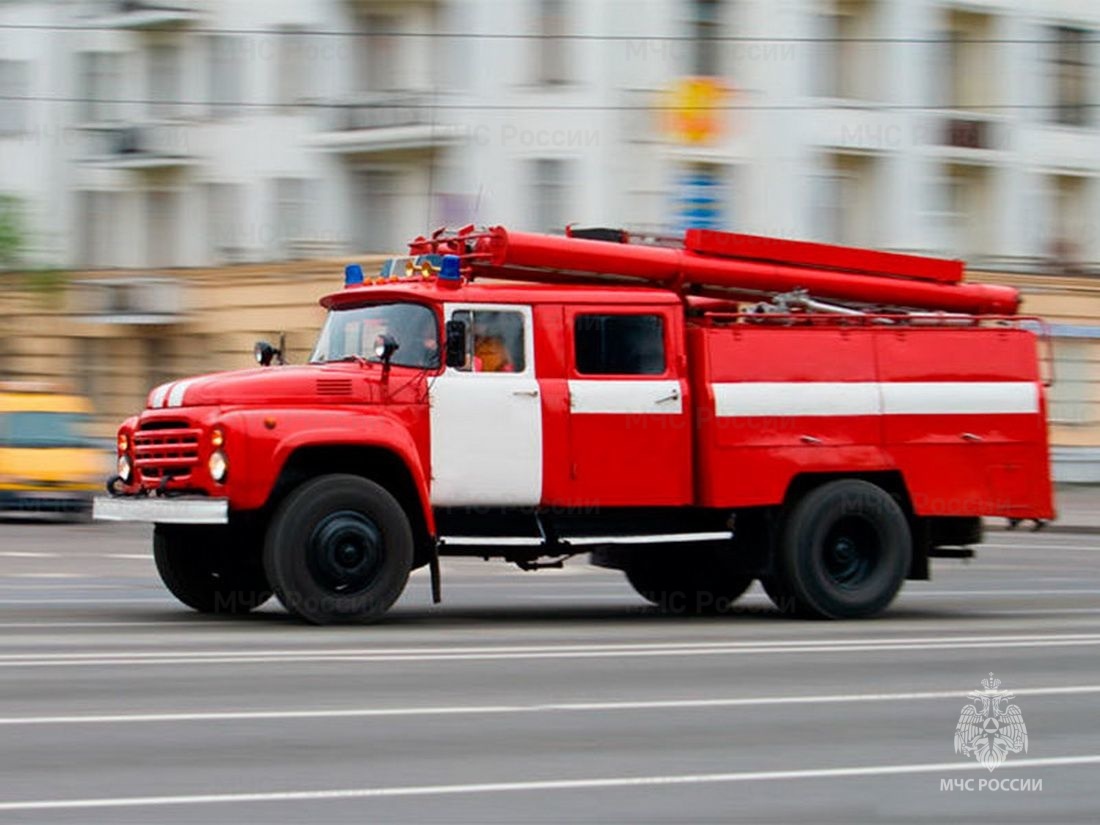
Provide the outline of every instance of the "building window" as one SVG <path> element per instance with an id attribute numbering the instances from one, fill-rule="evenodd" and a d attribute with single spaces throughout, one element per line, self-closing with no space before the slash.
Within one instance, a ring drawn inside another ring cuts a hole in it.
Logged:
<path id="1" fill-rule="evenodd" d="M 1062 125 L 1083 126 L 1089 124 L 1089 94 L 1090 66 L 1088 58 L 1089 37 L 1085 30 L 1057 26 L 1054 30 L 1055 50 L 1055 95 L 1054 122 Z"/>
<path id="2" fill-rule="evenodd" d="M 154 190 L 147 193 L 146 225 L 147 229 L 146 248 L 147 265 L 151 267 L 165 268 L 179 265 L 176 241 L 179 227 L 177 204 L 178 197 L 176 192 Z"/>
<path id="3" fill-rule="evenodd" d="M 277 78 L 277 103 L 282 106 L 293 106 L 310 98 L 312 87 L 312 61 L 310 51 L 310 37 L 307 31 L 298 27 L 289 26 L 280 28 L 277 43 L 277 60 L 276 64 Z"/>
<path id="4" fill-rule="evenodd" d="M 79 85 L 81 92 L 81 117 L 84 122 L 96 123 L 116 121 L 120 117 L 118 99 L 121 86 L 121 54 L 106 52 L 86 52 L 81 54 L 78 63 L 80 72 Z"/>
<path id="5" fill-rule="evenodd" d="M 723 4 L 720 0 L 692 0 L 691 5 L 692 16 L 691 25 L 692 51 L 690 71 L 695 76 L 717 77 L 722 75 L 721 59 L 723 43 L 717 39 L 721 34 L 720 18 Z"/>
<path id="6" fill-rule="evenodd" d="M 1055 380 L 1049 391 L 1050 422 L 1061 424 L 1088 424 L 1097 420 L 1097 406 L 1092 397 L 1092 391 L 1096 380 L 1092 368 L 1092 355 L 1100 344 L 1090 341 L 1059 339 L 1054 342 L 1055 366 Z"/>
<path id="7" fill-rule="evenodd" d="M 177 375 L 173 369 L 173 351 L 172 340 L 162 333 L 157 332 L 144 338 L 142 342 L 145 351 L 143 359 L 146 367 L 146 382 L 150 388 L 158 386 L 173 379 Z"/>
<path id="8" fill-rule="evenodd" d="M 243 186 L 239 184 L 223 183 L 211 183 L 206 186 L 209 253 L 211 260 L 217 263 L 238 263 L 246 258 L 246 251 L 243 247 L 242 231 L 243 199 Z"/>
<path id="9" fill-rule="evenodd" d="M 1088 254 L 1088 245 L 1092 227 L 1090 203 L 1091 187 L 1096 184 L 1088 177 L 1075 175 L 1053 175 L 1051 189 L 1053 200 L 1052 219 L 1046 252 L 1058 268 L 1067 273 L 1074 273 L 1081 270 Z"/>
<path id="10" fill-rule="evenodd" d="M 77 229 L 79 258 L 76 262 L 77 267 L 98 268 L 116 264 L 115 224 L 114 217 L 118 197 L 115 193 L 92 191 L 79 192 L 77 209 L 78 221 Z"/>
<path id="11" fill-rule="evenodd" d="M 243 76 L 242 41 L 240 37 L 228 35 L 213 35 L 207 38 L 208 50 L 208 80 L 207 99 L 210 105 L 210 116 L 217 118 L 228 117 L 236 113 L 243 100 Z"/>
<path id="12" fill-rule="evenodd" d="M 179 116 L 181 97 L 181 56 L 179 47 L 172 44 L 157 44 L 150 47 L 148 54 L 149 80 L 149 107 L 150 115 L 155 118 L 171 119 Z"/>
<path id="13" fill-rule="evenodd" d="M 878 231 L 881 202 L 877 159 L 871 155 L 841 153 L 828 156 L 826 171 L 814 179 L 812 206 L 815 212 L 813 222 L 815 237 L 829 243 L 857 246 L 876 246 L 879 241 Z"/>
<path id="14" fill-rule="evenodd" d="M 570 180 L 569 175 L 568 161 L 560 159 L 544 159 L 532 160 L 532 174 L 530 190 L 531 198 L 530 204 L 531 228 L 537 231 L 561 231 L 569 221 L 567 197 Z"/>
<path id="15" fill-rule="evenodd" d="M 363 18 L 365 34 L 358 38 L 356 57 L 358 74 L 357 91 L 361 93 L 371 93 L 397 91 L 408 85 L 402 82 L 402 62 L 405 55 L 402 50 L 411 47 L 411 42 L 404 42 L 395 34 L 403 29 L 400 16 L 385 14 L 369 14 Z"/>
<path id="16" fill-rule="evenodd" d="M 885 60 L 887 54 L 882 45 L 872 41 L 877 36 L 876 9 L 874 0 L 836 0 L 829 13 L 819 15 L 816 37 L 819 41 L 814 47 L 809 65 L 812 72 L 812 85 L 815 94 L 823 97 L 868 100 L 878 97 L 877 74 L 881 69 L 878 63 Z"/>
<path id="17" fill-rule="evenodd" d="M 286 258 L 293 258 L 298 256 L 303 243 L 312 240 L 312 228 L 311 217 L 314 213 L 316 182 L 305 178 L 280 178 L 275 181 L 275 229 L 278 254 Z"/>
<path id="18" fill-rule="evenodd" d="M 574 321 L 574 344 L 577 373 L 583 375 L 662 375 L 666 369 L 663 320 L 661 315 L 578 315 Z"/>
<path id="19" fill-rule="evenodd" d="M 30 65 L 27 61 L 0 60 L 0 135 L 23 135 L 28 129 L 28 98 L 30 90 Z"/>
<path id="20" fill-rule="evenodd" d="M 402 210 L 401 190 L 403 178 L 398 170 L 377 168 L 356 172 L 355 181 L 353 220 L 351 228 L 352 243 L 357 251 L 391 253 L 401 248 L 401 240 L 396 229 Z"/>
<path id="21" fill-rule="evenodd" d="M 988 14 L 954 10 L 949 13 L 947 31 L 943 36 L 945 53 L 942 63 L 947 72 L 946 87 L 947 107 L 973 110 L 984 113 L 999 102 L 997 88 L 1000 76 L 996 69 L 998 49 L 1004 49 L 1003 45 L 995 43 L 996 33 L 995 18 Z M 937 105 L 942 106 L 943 101 L 937 101 Z"/>
<path id="22" fill-rule="evenodd" d="M 547 85 L 564 84 L 570 81 L 569 67 L 571 62 L 569 32 L 569 15 L 566 0 L 538 0 L 538 21 L 537 82 Z"/>

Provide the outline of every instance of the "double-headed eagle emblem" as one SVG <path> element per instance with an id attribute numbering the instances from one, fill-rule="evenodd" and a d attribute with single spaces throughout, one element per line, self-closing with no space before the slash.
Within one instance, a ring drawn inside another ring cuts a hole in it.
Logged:
<path id="1" fill-rule="evenodd" d="M 963 707 L 955 732 L 954 751 L 968 757 L 973 756 L 990 771 L 1001 765 L 1010 753 L 1028 752 L 1028 735 L 1019 706 L 1014 704 L 1001 705 L 1016 697 L 1010 691 L 998 689 L 1002 682 L 991 673 L 982 682 L 983 690 L 970 692 L 968 696 L 974 703 Z"/>

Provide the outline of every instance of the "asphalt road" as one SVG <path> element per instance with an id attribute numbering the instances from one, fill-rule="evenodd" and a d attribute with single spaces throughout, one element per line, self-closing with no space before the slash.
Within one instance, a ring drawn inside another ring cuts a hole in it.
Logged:
<path id="1" fill-rule="evenodd" d="M 374 627 L 313 628 L 295 623 L 273 605 L 242 621 L 200 617 L 175 604 L 156 581 L 145 528 L 0 524 L 0 822 L 403 822 L 983 822 L 1097 822 L 1100 766 L 1100 535 L 996 533 L 975 562 L 937 561 L 932 582 L 909 583 L 887 618 L 851 623 L 803 622 L 780 616 L 755 589 L 735 616 L 695 619 L 657 613 L 636 597 L 617 573 L 581 566 L 526 574 L 498 563 L 445 562 L 444 605 L 430 607 L 426 577 L 419 573 L 388 622 Z M 991 670 L 1014 692 L 1029 733 L 1029 747 L 992 773 L 953 751 L 954 729 L 967 696 Z"/>

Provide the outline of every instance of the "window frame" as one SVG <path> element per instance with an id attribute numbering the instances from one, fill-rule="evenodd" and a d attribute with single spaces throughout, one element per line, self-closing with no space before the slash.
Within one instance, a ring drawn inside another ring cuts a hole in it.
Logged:
<path id="1" fill-rule="evenodd" d="M 579 380 L 669 380 L 679 378 L 677 367 L 672 356 L 675 351 L 672 337 L 675 333 L 674 320 L 671 313 L 665 308 L 660 306 L 644 307 L 593 307 L 567 308 L 565 323 L 565 337 L 567 341 L 567 371 L 570 377 Z M 661 373 L 583 373 L 578 368 L 576 329 L 577 319 L 584 316 L 656 316 L 661 321 L 664 368 Z"/>
<path id="2" fill-rule="evenodd" d="M 478 377 L 535 377 L 534 360 L 534 332 L 532 307 L 527 305 L 480 303 L 457 303 L 444 305 L 444 323 L 455 320 L 456 313 L 469 312 L 475 316 L 479 312 L 510 312 L 520 315 L 522 324 L 524 369 L 510 372 L 500 371 L 495 372 L 462 369 L 448 366 L 445 371 L 451 375 Z M 472 343 L 473 323 L 467 327 L 467 353 L 473 355 Z M 443 348 L 446 343 L 444 334 Z"/>

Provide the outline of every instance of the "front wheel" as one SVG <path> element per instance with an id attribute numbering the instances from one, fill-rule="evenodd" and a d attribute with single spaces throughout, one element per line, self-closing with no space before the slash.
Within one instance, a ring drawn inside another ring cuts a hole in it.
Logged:
<path id="1" fill-rule="evenodd" d="M 337 474 L 318 477 L 295 489 L 281 505 L 269 527 L 264 554 L 264 565 L 279 600 L 290 612 L 313 624 L 377 621 L 401 595 L 412 567 L 414 542 L 410 522 L 399 502 L 379 484 L 358 476 Z"/>
<path id="2" fill-rule="evenodd" d="M 265 603 L 272 594 L 259 554 L 235 544 L 226 528 L 157 525 L 154 529 L 154 558 L 159 575 L 166 586 L 180 602 L 202 613 L 227 614 L 245 614 Z"/>
<path id="3" fill-rule="evenodd" d="M 827 483 L 811 491 L 794 506 L 783 528 L 775 560 L 775 575 L 768 594 L 774 598 L 787 598 L 798 613 L 810 617 L 839 619 L 869 617 L 881 612 L 891 603 L 906 578 L 910 565 L 912 541 L 907 519 L 899 504 L 880 487 L 858 479 L 844 479 Z"/>

